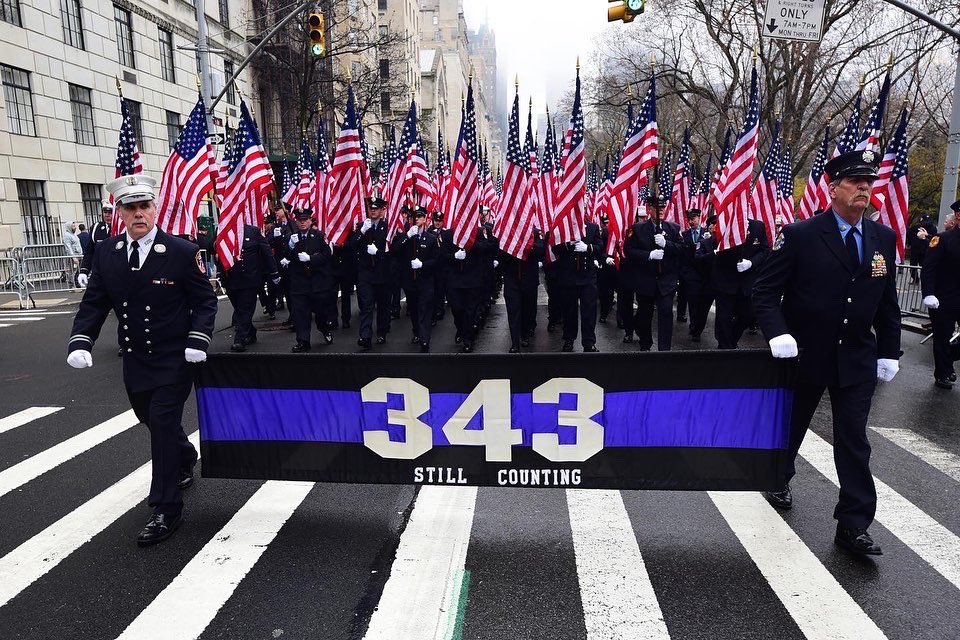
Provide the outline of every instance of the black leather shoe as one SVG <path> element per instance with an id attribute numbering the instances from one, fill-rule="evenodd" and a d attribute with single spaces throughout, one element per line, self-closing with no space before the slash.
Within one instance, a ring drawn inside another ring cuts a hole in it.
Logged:
<path id="1" fill-rule="evenodd" d="M 519 353 L 520 352 L 520 348 L 516 346 L 511 346 L 508 351 L 508 353 L 513 354 Z"/>
<path id="2" fill-rule="evenodd" d="M 149 546 L 163 541 L 170 537 L 174 532 L 182 523 L 183 519 L 181 514 L 174 515 L 158 513 L 154 513 L 148 522 L 138 535 L 136 543 L 140 546 Z"/>
<path id="3" fill-rule="evenodd" d="M 584 346 L 583 351 L 585 353 L 598 353 L 599 349 L 594 345 Z"/>
<path id="4" fill-rule="evenodd" d="M 294 353 L 298 353 L 307 352 L 311 350 L 311 345 L 304 343 L 298 343 L 290 350 Z"/>
<path id="5" fill-rule="evenodd" d="M 385 344 L 386 340 L 386 336 L 378 336 L 376 339 L 376 343 L 377 345 L 381 345 Z"/>
<path id="6" fill-rule="evenodd" d="M 360 338 L 357 343 L 360 348 L 364 351 L 370 351 L 372 347 L 371 342 L 369 339 Z"/>
<path id="7" fill-rule="evenodd" d="M 178 488 L 183 491 L 191 487 L 194 482 L 194 466 L 196 462 L 194 464 L 188 467 L 181 468 L 179 471 L 178 480 Z"/>
<path id="8" fill-rule="evenodd" d="M 774 507 L 783 510 L 790 510 L 792 507 L 792 493 L 788 484 L 785 489 L 781 491 L 771 492 L 765 492 L 764 495 L 765 499 Z"/>
<path id="9" fill-rule="evenodd" d="M 429 353 L 430 351 L 429 343 L 421 343 L 420 348 L 420 352 L 423 353 Z"/>
<path id="10" fill-rule="evenodd" d="M 332 333 L 328 332 L 323 334 L 323 338 L 326 345 L 332 345 L 334 341 L 334 337 L 333 337 Z"/>
<path id="11" fill-rule="evenodd" d="M 953 383 L 947 378 L 942 379 L 935 379 L 935 386 L 939 388 L 949 390 L 953 388 Z"/>
<path id="12" fill-rule="evenodd" d="M 271 313 L 268 315 L 268 319 L 270 320 L 274 320 L 276 319 L 276 315 L 275 313 Z"/>
<path id="13" fill-rule="evenodd" d="M 572 352 L 573 350 L 573 342 L 571 341 L 565 341 L 562 346 L 561 352 Z"/>
<path id="14" fill-rule="evenodd" d="M 344 329 L 348 329 L 352 326 L 351 325 L 350 321 L 346 320 L 345 320 L 341 323 L 341 327 Z"/>
<path id="15" fill-rule="evenodd" d="M 625 344 L 633 343 L 634 339 L 633 336 L 628 334 L 623 337 L 622 342 Z"/>
<path id="16" fill-rule="evenodd" d="M 118 357 L 122 357 L 123 355 L 123 349 L 121 348 L 119 348 L 117 354 Z"/>
<path id="17" fill-rule="evenodd" d="M 458 331 L 455 336 L 455 342 L 456 344 L 460 344 L 462 341 L 462 337 L 460 333 Z"/>
<path id="18" fill-rule="evenodd" d="M 948 381 L 952 383 L 956 383 L 957 379 L 957 373 L 953 373 L 948 377 Z"/>
<path id="19" fill-rule="evenodd" d="M 244 343 L 246 345 L 256 344 L 257 342 L 257 336 L 255 335 L 246 340 Z"/>
<path id="20" fill-rule="evenodd" d="M 242 352 L 246 351 L 246 347 L 242 342 L 236 342 L 231 345 L 230 350 L 234 352 Z"/>
<path id="21" fill-rule="evenodd" d="M 838 524 L 835 539 L 835 543 L 842 548 L 856 555 L 883 555 L 881 547 L 873 541 L 866 529 L 860 528 L 844 528 Z"/>

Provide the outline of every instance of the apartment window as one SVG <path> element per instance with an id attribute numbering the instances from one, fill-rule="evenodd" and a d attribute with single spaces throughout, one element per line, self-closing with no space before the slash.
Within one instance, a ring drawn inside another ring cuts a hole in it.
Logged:
<path id="1" fill-rule="evenodd" d="M 87 226 L 88 230 L 92 231 L 93 227 L 101 220 L 102 197 L 100 184 L 80 183 L 81 191 L 82 203 L 84 214 L 84 220 Z"/>
<path id="2" fill-rule="evenodd" d="M 163 80 L 170 82 L 176 82 L 175 77 L 175 70 L 173 40 L 171 32 L 159 27 L 158 34 L 161 67 Z"/>
<path id="3" fill-rule="evenodd" d="M 135 136 L 138 150 L 143 150 L 143 138 L 141 116 L 141 103 L 127 99 L 126 100 L 127 106 Z"/>
<path id="4" fill-rule="evenodd" d="M 229 27 L 229 8 L 228 4 L 229 0 L 218 0 L 219 9 L 220 23 L 223 27 Z"/>
<path id="5" fill-rule="evenodd" d="M 82 24 L 80 0 L 61 0 L 60 4 L 64 42 L 73 47 L 80 49 L 85 49 L 84 42 Z"/>
<path id="6" fill-rule="evenodd" d="M 382 92 L 380 97 L 381 111 L 381 115 L 384 117 L 391 115 L 391 96 L 389 92 Z"/>
<path id="7" fill-rule="evenodd" d="M 382 39 L 388 36 L 388 27 L 385 25 L 379 25 L 378 29 L 379 31 L 379 35 Z"/>
<path id="8" fill-rule="evenodd" d="M 69 83 L 69 90 L 75 134 L 75 143 L 95 146 L 95 138 L 92 103 L 91 89 Z"/>
<path id="9" fill-rule="evenodd" d="M 181 126 L 180 119 L 180 114 L 170 111 L 166 111 L 166 125 L 169 145 L 172 151 L 178 140 Z"/>
<path id="10" fill-rule="evenodd" d="M 17 26 L 21 26 L 19 6 L 19 0 L 0 0 L 0 19 Z"/>
<path id="11" fill-rule="evenodd" d="M 434 15 L 432 18 L 432 21 L 433 25 L 437 25 L 439 24 L 439 20 L 438 16 Z"/>
<path id="12" fill-rule="evenodd" d="M 128 67 L 135 68 L 132 25 L 130 12 L 118 6 L 114 5 L 114 13 L 118 46 L 119 60 L 120 64 Z"/>
<path id="13" fill-rule="evenodd" d="M 351 71 L 353 80 L 358 80 L 361 76 L 363 71 L 362 67 L 360 63 L 356 61 L 351 61 Z"/>
<path id="14" fill-rule="evenodd" d="M 17 188 L 21 209 L 25 244 L 48 244 L 53 242 L 53 237 L 46 208 L 44 188 L 44 182 L 32 180 L 17 180 Z"/>
<path id="15" fill-rule="evenodd" d="M 0 73 L 2 77 L 10 133 L 35 136 L 34 116 L 29 72 L 6 65 L 0 65 Z"/>
<path id="16" fill-rule="evenodd" d="M 233 105 L 237 105 L 237 90 L 236 83 L 231 83 L 227 89 L 226 95 L 225 97 L 228 104 Z M 234 76 L 235 72 L 234 62 L 228 60 L 224 60 L 224 83 L 228 82 Z"/>
<path id="17" fill-rule="evenodd" d="M 380 79 L 389 79 L 390 75 L 389 63 L 389 59 L 381 59 L 379 65 Z"/>
<path id="18" fill-rule="evenodd" d="M 378 0 L 378 10 L 381 11 L 386 11 L 387 9 L 387 0 Z"/>

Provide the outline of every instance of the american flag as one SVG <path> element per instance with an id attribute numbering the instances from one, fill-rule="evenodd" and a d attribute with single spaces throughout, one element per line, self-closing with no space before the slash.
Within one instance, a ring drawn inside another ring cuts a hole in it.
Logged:
<path id="1" fill-rule="evenodd" d="M 314 161 L 314 173 L 311 194 L 311 208 L 317 220 L 320 229 L 327 230 L 329 190 L 331 186 L 330 172 L 331 168 L 326 140 L 326 129 L 324 120 L 321 116 L 318 123 L 317 136 L 317 151 Z"/>
<path id="2" fill-rule="evenodd" d="M 386 187 L 392 165 L 396 156 L 396 133 L 395 128 L 391 126 L 388 139 L 385 144 L 382 152 L 380 170 L 378 178 L 377 190 L 381 195 L 381 197 L 385 196 Z"/>
<path id="3" fill-rule="evenodd" d="M 727 249 L 743 244 L 746 240 L 749 212 L 750 185 L 753 171 L 757 158 L 759 119 L 759 91 L 756 67 L 753 67 L 751 75 L 750 97 L 744 124 L 729 161 L 724 168 L 718 184 L 718 197 L 714 204 L 718 217 L 720 237 L 718 248 Z"/>
<path id="4" fill-rule="evenodd" d="M 598 164 L 595 156 L 590 165 L 586 180 L 586 187 L 585 218 L 585 222 L 597 222 L 594 218 L 595 212 L 596 200 L 600 181 Z"/>
<path id="5" fill-rule="evenodd" d="M 656 116 L 656 77 L 652 75 L 644 102 L 636 119 L 629 120 L 624 139 L 624 145 L 620 163 L 610 197 L 607 254 L 618 258 L 626 230 L 633 225 L 640 199 L 640 190 L 646 180 L 646 172 L 657 165 L 659 160 L 659 146 Z"/>
<path id="6" fill-rule="evenodd" d="M 781 154 L 781 146 L 780 135 L 781 123 L 776 121 L 774 127 L 774 133 L 760 174 L 755 182 L 750 204 L 751 215 L 764 223 L 769 243 L 773 244 L 776 216 L 780 208 L 780 193 L 779 189 Z"/>
<path id="7" fill-rule="evenodd" d="M 245 103 L 241 100 L 239 121 L 231 151 L 231 156 L 225 159 L 228 171 L 221 193 L 220 217 L 216 241 L 217 254 L 224 268 L 228 269 L 232 267 L 240 251 L 243 235 L 243 227 L 249 216 L 248 207 L 266 197 L 272 187 L 273 177 L 269 161 L 260 142 L 260 136 Z"/>
<path id="8" fill-rule="evenodd" d="M 792 150 L 787 144 L 782 147 L 780 170 L 778 177 L 779 197 L 779 211 L 784 225 L 793 223 L 795 206 L 794 195 L 794 177 L 792 157 Z"/>
<path id="9" fill-rule="evenodd" d="M 223 153 L 220 161 L 216 163 L 215 176 L 216 181 L 215 192 L 215 198 L 219 207 L 222 199 L 221 194 L 226 177 L 228 173 L 228 167 L 227 158 L 231 157 L 233 140 L 232 135 L 232 131 L 227 121 L 224 132 L 225 140 Z M 287 179 L 289 182 L 289 175 Z"/>
<path id="10" fill-rule="evenodd" d="M 684 228 L 686 218 L 685 213 L 690 207 L 690 186 L 691 182 L 690 169 L 690 155 L 689 128 L 685 128 L 683 142 L 677 164 L 674 172 L 670 200 L 665 212 L 664 218 L 677 224 Z"/>
<path id="11" fill-rule="evenodd" d="M 712 154 L 708 154 L 706 166 L 700 183 L 697 188 L 696 200 L 694 206 L 701 211 L 701 220 L 705 223 L 705 214 L 713 180 L 712 163 L 713 158 Z"/>
<path id="12" fill-rule="evenodd" d="M 871 108 L 864 128 L 860 136 L 859 141 L 854 150 L 861 151 L 867 150 L 878 152 L 880 148 L 879 139 L 882 127 L 891 84 L 890 72 L 888 70 L 877 98 Z"/>
<path id="13" fill-rule="evenodd" d="M 120 100 L 120 107 L 122 119 L 119 136 L 115 165 L 115 178 L 143 172 L 143 167 L 129 110 L 125 99 L 121 95 Z M 117 235 L 123 232 L 125 228 L 120 215 L 114 215 L 111 224 L 111 235 Z M 112 193 L 110 199 L 111 204 L 113 200 Z"/>
<path id="14" fill-rule="evenodd" d="M 327 224 L 325 228 L 326 237 L 337 246 L 341 246 L 357 223 L 362 221 L 364 214 L 364 180 L 363 169 L 364 161 L 352 85 L 348 89 L 347 108 L 338 139 L 332 168 L 328 180 Z"/>
<path id="15" fill-rule="evenodd" d="M 161 177 L 157 203 L 157 225 L 164 231 L 173 235 L 185 235 L 196 236 L 196 221 L 202 200 L 214 187 L 216 168 L 213 148 L 209 141 L 206 123 L 206 113 L 202 98 L 199 98 L 168 159 Z"/>
<path id="16" fill-rule="evenodd" d="M 821 191 L 821 185 L 824 174 L 824 168 L 827 161 L 827 151 L 830 139 L 830 129 L 828 124 L 825 129 L 823 139 L 816 153 L 808 180 L 797 213 L 797 219 L 804 220 L 811 218 L 818 209 L 824 210 L 830 202 L 828 193 Z"/>
<path id="17" fill-rule="evenodd" d="M 496 189 L 498 197 L 502 194 L 503 180 L 502 167 L 498 165 L 498 172 L 496 184 Z"/>
<path id="18" fill-rule="evenodd" d="M 444 203 L 447 196 L 447 190 L 450 172 L 447 162 L 442 132 L 438 126 L 438 155 L 433 174 L 434 188 L 437 198 L 437 210 L 442 212 Z"/>
<path id="19" fill-rule="evenodd" d="M 525 259 L 533 236 L 534 218 L 529 202 L 528 178 L 526 168 L 529 158 L 520 145 L 519 126 L 519 97 L 516 93 L 509 121 L 504 187 L 493 235 L 500 239 L 501 250 L 519 259 Z"/>
<path id="20" fill-rule="evenodd" d="M 297 163 L 289 188 L 283 195 L 282 200 L 294 209 L 309 208 L 313 177 L 313 164 L 309 144 L 304 136 L 301 140 L 301 145 Z"/>
<path id="21" fill-rule="evenodd" d="M 291 178 L 289 170 L 289 163 L 284 160 L 283 163 L 282 190 L 283 195 L 287 193 L 291 186 Z M 227 163 L 222 161 L 220 165 L 222 169 L 221 174 L 225 179 L 227 173 Z M 229 149 L 225 149 L 224 158 L 230 155 Z"/>
<path id="22" fill-rule="evenodd" d="M 599 223 L 602 216 L 608 215 L 609 211 L 609 197 L 613 182 L 610 166 L 610 159 L 607 155 L 605 162 L 605 166 L 603 172 L 600 177 L 600 182 L 598 186 L 594 210 L 594 222 Z"/>
<path id="23" fill-rule="evenodd" d="M 545 137 L 545 144 L 542 158 L 538 163 L 538 172 L 534 184 L 536 196 L 535 223 L 542 233 L 546 234 L 552 226 L 553 213 L 556 194 L 555 183 L 555 166 L 557 150 L 554 132 L 551 126 L 549 112 L 547 112 L 547 125 Z"/>
<path id="24" fill-rule="evenodd" d="M 453 176 L 454 194 L 450 218 L 454 244 L 466 250 L 470 249 L 474 241 L 480 218 L 479 153 L 477 141 L 475 103 L 472 82 L 468 87 L 464 116 L 461 125 L 460 138 Z"/>
<path id="25" fill-rule="evenodd" d="M 910 115 L 905 107 L 901 112 L 898 126 L 881 162 L 878 179 L 874 185 L 874 193 L 879 189 L 882 196 L 882 206 L 879 210 L 879 219 L 881 223 L 893 229 L 897 237 L 897 262 L 903 262 L 909 208 L 908 153 L 907 128 Z"/>
<path id="26" fill-rule="evenodd" d="M 388 234 L 387 238 L 390 243 L 396 233 L 401 232 L 404 224 L 403 209 L 405 205 L 412 204 L 412 191 L 414 183 L 414 173 L 407 170 L 407 165 L 416 155 L 418 135 L 416 129 L 416 104 L 412 100 L 390 171 L 385 192 L 385 198 L 388 202 L 387 213 Z"/>
<path id="27" fill-rule="evenodd" d="M 855 150 L 857 144 L 859 139 L 859 129 L 861 117 L 861 109 L 862 91 L 856 97 L 852 112 L 845 128 L 839 138 L 835 149 L 831 158 L 834 158 L 843 153 Z"/>
<path id="28" fill-rule="evenodd" d="M 417 134 L 415 146 L 408 157 L 407 169 L 412 175 L 413 182 L 412 187 L 412 194 L 420 206 L 429 211 L 435 210 L 437 203 L 437 197 L 431 177 L 428 165 L 428 160 L 422 138 Z"/>
<path id="29" fill-rule="evenodd" d="M 671 172 L 673 165 L 672 156 L 672 149 L 667 148 L 664 160 L 659 164 L 663 167 L 663 171 L 654 171 L 657 182 L 657 189 L 662 199 L 666 194 L 671 192 L 673 175 Z"/>
<path id="30" fill-rule="evenodd" d="M 705 221 L 708 214 L 708 209 L 712 209 L 719 195 L 718 190 L 719 182 L 724 169 L 730 158 L 732 151 L 730 144 L 733 132 L 729 125 L 724 135 L 724 141 L 716 171 L 712 177 L 710 192 L 709 196 L 704 204 L 703 213 L 703 220 Z"/>
<path id="31" fill-rule="evenodd" d="M 361 170 L 363 185 L 363 198 L 370 197 L 373 193 L 372 177 L 369 167 L 369 149 L 365 138 L 362 118 L 358 116 L 358 130 L 362 152 L 362 159 Z"/>
<path id="32" fill-rule="evenodd" d="M 553 226 L 558 232 L 558 239 L 561 243 L 581 240 L 584 232 L 584 206 L 586 167 L 584 131 L 584 118 L 581 100 L 581 83 L 578 69 L 577 74 L 573 110 L 571 118 L 568 152 L 563 163 L 563 173 L 559 182 L 556 203 L 556 212 Z"/>
<path id="33" fill-rule="evenodd" d="M 499 201 L 489 163 L 488 155 L 485 149 L 484 153 L 482 167 L 482 188 L 481 201 L 484 206 L 488 207 L 492 211 L 498 211 L 498 201 Z"/>

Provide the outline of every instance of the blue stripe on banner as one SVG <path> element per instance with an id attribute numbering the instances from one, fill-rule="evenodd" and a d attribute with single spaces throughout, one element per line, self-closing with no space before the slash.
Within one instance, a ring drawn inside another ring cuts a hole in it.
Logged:
<path id="1" fill-rule="evenodd" d="M 604 447 L 683 447 L 787 449 L 788 425 L 793 393 L 785 389 L 694 389 L 690 390 L 653 390 L 605 393 L 604 410 L 592 418 L 604 426 Z M 197 389 L 201 434 L 206 441 L 307 441 L 362 444 L 364 430 L 388 430 L 392 441 L 404 441 L 403 427 L 386 425 L 386 408 L 402 408 L 401 396 L 389 397 L 388 403 L 362 403 L 360 391 L 343 391 L 205 387 Z M 577 397 L 562 395 L 559 404 L 534 404 L 530 393 L 511 394 L 512 428 L 523 430 L 523 446 L 530 447 L 533 433 L 558 433 L 561 444 L 574 444 L 575 428 L 558 426 L 557 409 L 575 409 Z M 469 394 L 461 393 L 430 394 L 430 410 L 419 418 L 433 428 L 433 446 L 450 446 L 441 428 Z M 468 424 L 467 429 L 481 429 L 479 414 Z"/>

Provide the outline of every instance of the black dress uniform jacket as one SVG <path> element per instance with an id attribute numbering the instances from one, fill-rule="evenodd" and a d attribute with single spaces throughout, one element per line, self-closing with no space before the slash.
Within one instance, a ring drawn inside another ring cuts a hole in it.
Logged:
<path id="1" fill-rule="evenodd" d="M 588 247 L 585 253 L 578 253 L 574 251 L 572 243 L 559 244 L 552 247 L 557 258 L 557 275 L 558 283 L 562 286 L 579 286 L 591 284 L 596 284 L 598 267 L 595 263 L 606 259 L 599 226 L 593 223 L 586 223 L 583 241 Z"/>
<path id="2" fill-rule="evenodd" d="M 744 244 L 713 254 L 717 244 L 717 238 L 713 237 L 702 242 L 699 251 L 700 260 L 709 264 L 711 268 L 711 285 L 715 293 L 733 295 L 740 293 L 747 296 L 751 295 L 755 279 L 770 251 L 770 246 L 767 238 L 765 226 L 761 221 L 748 220 L 748 233 Z M 739 273 L 735 265 L 742 259 L 750 260 L 753 266 L 745 272 Z M 837 232 L 839 238 L 839 228 Z"/>
<path id="3" fill-rule="evenodd" d="M 687 287 L 687 295 L 697 295 L 702 291 L 709 290 L 711 273 L 710 266 L 703 261 L 697 261 L 696 254 L 698 249 L 702 242 L 711 238 L 713 234 L 701 227 L 697 230 L 698 236 L 696 243 L 693 238 L 693 229 L 687 229 L 681 233 L 681 247 L 680 274 Z"/>
<path id="4" fill-rule="evenodd" d="M 932 295 L 937 296 L 942 308 L 960 308 L 960 231 L 958 227 L 930 238 L 929 247 L 924 260 L 921 276 L 922 293 L 924 297 Z"/>
<path id="5" fill-rule="evenodd" d="M 463 289 L 478 288 L 484 286 L 487 269 L 496 254 L 498 247 L 498 242 L 485 227 L 478 227 L 475 232 L 474 241 L 470 249 L 466 251 L 466 259 L 458 260 L 453 256 L 461 248 L 448 241 L 443 243 L 448 272 L 447 285 L 449 289 Z"/>
<path id="6" fill-rule="evenodd" d="M 401 271 L 401 284 L 406 290 L 418 285 L 429 284 L 429 288 L 433 289 L 433 278 L 440 258 L 439 251 L 439 236 L 431 227 L 422 232 L 410 239 L 405 232 L 398 234 L 394 240 L 392 252 L 400 262 L 399 266 Z M 419 259 L 422 263 L 422 268 L 413 270 L 410 264 L 413 259 Z"/>
<path id="7" fill-rule="evenodd" d="M 129 390 L 137 392 L 185 381 L 189 375 L 184 355 L 185 347 L 206 351 L 210 343 L 217 309 L 217 299 L 205 274 L 204 266 L 196 245 L 158 230 L 150 251 L 137 272 L 129 268 L 126 234 L 112 237 L 95 252 L 91 276 L 73 324 L 68 350 L 91 350 L 112 307 L 118 319 L 118 343 L 123 350 L 124 382 Z"/>
<path id="8" fill-rule="evenodd" d="M 863 218 L 863 258 L 859 267 L 854 267 L 848 255 L 833 210 L 829 209 L 821 215 L 785 227 L 756 278 L 752 297 L 757 320 L 767 340 L 788 333 L 795 338 L 801 351 L 799 362 L 799 381 L 811 384 L 849 386 L 867 382 L 877 378 L 877 358 L 900 359 L 900 312 L 896 290 L 896 239 L 893 230 Z"/>
<path id="9" fill-rule="evenodd" d="M 641 296 L 654 297 L 658 291 L 662 295 L 672 295 L 676 292 L 679 282 L 681 250 L 680 226 L 668 221 L 660 221 L 659 227 L 666 239 L 663 259 L 659 261 L 650 260 L 649 256 L 651 251 L 662 248 L 655 243 L 654 236 L 658 233 L 657 224 L 652 219 L 633 225 L 624 244 L 624 253 L 630 261 L 629 269 L 621 271 L 621 278 L 625 278 L 624 284 L 634 289 Z"/>
<path id="10" fill-rule="evenodd" d="M 224 286 L 234 290 L 254 288 L 258 289 L 264 285 L 264 277 L 277 278 L 277 266 L 270 246 L 257 226 L 244 225 L 244 237 L 238 261 L 224 274 Z"/>
<path id="11" fill-rule="evenodd" d="M 291 294 L 305 294 L 329 292 L 334 286 L 334 279 L 332 273 L 332 251 L 323 236 L 318 230 L 312 228 L 305 232 L 300 232 L 290 237 L 297 239 L 292 249 L 288 248 L 287 259 L 291 261 L 289 267 L 290 289 Z M 310 257 L 309 262 L 301 262 L 297 254 L 302 252 L 307 253 Z"/>
<path id="12" fill-rule="evenodd" d="M 389 254 L 387 240 L 387 223 L 384 217 L 374 222 L 373 226 L 364 233 L 360 234 L 356 246 L 358 269 L 358 281 L 374 284 L 385 284 L 393 281 L 393 267 L 395 263 Z M 375 244 L 379 250 L 376 255 L 369 255 L 367 247 L 371 244 Z"/>
<path id="13" fill-rule="evenodd" d="M 525 260 L 521 260 L 501 250 L 499 254 L 500 269 L 505 282 L 523 291 L 535 290 L 539 288 L 539 262 L 543 260 L 545 256 L 546 244 L 541 233 L 536 230 L 532 245 Z"/>
<path id="14" fill-rule="evenodd" d="M 95 225 L 91 231 L 91 241 L 84 250 L 79 273 L 89 275 L 93 265 L 93 259 L 94 253 L 98 245 L 110 238 L 110 227 L 102 220 Z"/>

